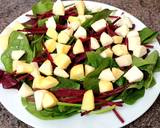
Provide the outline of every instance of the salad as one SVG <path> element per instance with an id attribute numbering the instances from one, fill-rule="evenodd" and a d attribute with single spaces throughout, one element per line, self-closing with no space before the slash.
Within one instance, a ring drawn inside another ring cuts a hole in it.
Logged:
<path id="1" fill-rule="evenodd" d="M 26 15 L 30 19 L 24 23 L 15 23 L 6 35 L 1 35 L 0 38 L 1 43 L 0 48 L 4 51 L 1 56 L 1 60 L 6 70 L 0 70 L 0 81 L 4 89 L 18 89 L 18 95 L 21 97 L 22 103 L 28 112 L 41 119 L 48 120 L 66 118 L 81 112 L 81 116 L 91 114 L 101 114 L 112 110 L 123 124 L 124 121 L 117 109 L 125 104 L 132 105 L 145 94 L 145 90 L 152 87 L 156 84 L 154 73 L 160 71 L 160 59 L 159 52 L 153 49 L 152 40 L 157 37 L 158 33 L 147 27 L 139 31 L 135 30 L 135 25 L 131 20 L 131 19 L 123 14 L 119 16 L 115 15 L 115 10 L 103 9 L 95 9 L 91 10 L 87 9 L 83 0 L 75 1 L 73 4 L 65 6 L 62 1 L 58 0 L 55 3 L 51 0 L 41 0 L 36 4 L 32 8 L 33 15 Z"/>

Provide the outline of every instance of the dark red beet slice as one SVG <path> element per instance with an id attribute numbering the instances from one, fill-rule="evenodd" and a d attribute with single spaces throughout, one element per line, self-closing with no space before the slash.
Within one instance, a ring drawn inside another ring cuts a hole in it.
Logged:
<path id="1" fill-rule="evenodd" d="M 124 123 L 125 122 L 123 118 L 121 116 L 116 109 L 113 109 L 113 111 L 117 117 L 120 121 L 122 123 Z"/>

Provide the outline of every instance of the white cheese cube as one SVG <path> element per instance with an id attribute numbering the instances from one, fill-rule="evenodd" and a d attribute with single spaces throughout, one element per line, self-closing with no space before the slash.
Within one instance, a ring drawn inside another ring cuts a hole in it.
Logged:
<path id="1" fill-rule="evenodd" d="M 102 45 L 103 46 L 107 46 L 113 43 L 113 41 L 112 37 L 105 32 L 103 32 L 100 37 L 100 41 Z"/>
<path id="2" fill-rule="evenodd" d="M 11 57 L 13 60 L 19 60 L 25 53 L 25 51 L 23 50 L 14 50 L 13 52 L 12 50 Z"/>
<path id="3" fill-rule="evenodd" d="M 136 47 L 141 45 L 141 41 L 140 37 L 136 36 L 137 37 L 129 37 L 128 40 L 128 49 L 132 51 L 136 49 Z"/>
<path id="4" fill-rule="evenodd" d="M 48 60 L 44 61 L 46 62 L 42 62 L 44 63 L 40 66 L 39 71 L 45 75 L 52 75 L 52 65 L 50 61 Z"/>
<path id="5" fill-rule="evenodd" d="M 74 45 L 73 48 L 73 54 L 79 54 L 84 52 L 84 48 L 81 40 L 79 38 Z"/>
<path id="6" fill-rule="evenodd" d="M 90 38 L 91 47 L 94 51 L 95 50 L 99 48 L 100 46 L 100 44 L 99 44 L 97 39 L 93 37 Z"/>
<path id="7" fill-rule="evenodd" d="M 58 35 L 57 31 L 52 28 L 48 28 L 47 32 L 46 33 L 47 36 L 55 40 L 56 41 L 58 37 Z"/>
<path id="8" fill-rule="evenodd" d="M 106 80 L 100 80 L 99 83 L 99 89 L 100 93 L 102 93 L 113 90 L 113 84 L 110 82 Z"/>
<path id="9" fill-rule="evenodd" d="M 25 83 L 23 83 L 18 92 L 18 94 L 22 97 L 29 97 L 29 96 L 33 95 L 33 91 L 31 87 Z"/>
<path id="10" fill-rule="evenodd" d="M 59 68 L 63 69 L 66 69 L 69 65 L 71 62 L 71 60 L 69 56 L 63 53 L 59 53 L 61 54 L 57 54 L 54 58 L 54 62 L 56 66 L 57 65 Z"/>
<path id="11" fill-rule="evenodd" d="M 101 30 L 106 27 L 106 23 L 108 23 L 103 19 L 101 19 L 97 21 L 91 25 L 92 29 L 96 32 L 100 31 Z"/>
<path id="12" fill-rule="evenodd" d="M 50 39 L 46 40 L 46 42 L 44 44 L 46 48 L 48 51 L 49 52 L 53 52 L 56 48 L 56 41 L 53 39 Z"/>
<path id="13" fill-rule="evenodd" d="M 63 16 L 65 15 L 65 9 L 63 4 L 61 0 L 58 0 L 54 3 L 53 8 L 53 14 Z"/>
<path id="14" fill-rule="evenodd" d="M 105 69 L 100 73 L 100 74 L 98 78 L 98 79 L 110 81 L 114 81 L 115 79 L 115 78 L 112 72 L 109 68 Z"/>
<path id="15" fill-rule="evenodd" d="M 117 56 L 127 55 L 128 54 L 128 50 L 126 45 L 118 44 L 116 46 L 115 44 L 112 48 L 113 53 Z"/>
<path id="16" fill-rule="evenodd" d="M 59 43 L 56 44 L 56 49 L 58 54 L 61 53 L 67 54 L 69 51 L 71 47 L 70 45 L 66 45 Z"/>
<path id="17" fill-rule="evenodd" d="M 135 66 L 134 66 L 126 72 L 124 76 L 129 82 L 130 83 L 137 82 L 142 80 L 144 76 L 142 71 L 140 70 Z"/>
<path id="18" fill-rule="evenodd" d="M 70 79 L 79 80 L 83 79 L 85 74 L 84 73 L 84 69 L 83 64 L 79 64 L 77 65 L 72 67 L 70 71 Z"/>
<path id="19" fill-rule="evenodd" d="M 113 51 L 109 48 L 107 48 L 107 49 L 100 53 L 100 56 L 104 58 L 111 57 L 112 59 L 113 55 Z"/>
<path id="20" fill-rule="evenodd" d="M 138 46 L 134 49 L 133 54 L 133 55 L 137 57 L 141 57 L 145 55 L 147 52 L 147 48 L 145 46 L 139 45 L 141 46 Z"/>
<path id="21" fill-rule="evenodd" d="M 54 75 L 65 78 L 68 78 L 69 76 L 69 74 L 64 70 L 60 68 L 56 67 L 54 70 Z"/>
<path id="22" fill-rule="evenodd" d="M 132 58 L 130 54 L 126 55 L 125 55 L 118 57 L 115 59 L 117 63 L 119 66 L 119 67 L 123 67 L 130 66 L 132 63 Z"/>
<path id="23" fill-rule="evenodd" d="M 128 34 L 129 30 L 127 26 L 125 25 L 123 25 L 121 26 L 115 30 L 116 34 L 118 34 L 120 36 L 124 37 Z"/>
<path id="24" fill-rule="evenodd" d="M 84 40 L 87 36 L 87 31 L 85 30 L 86 29 L 80 26 L 77 30 L 74 35 L 76 38 L 84 38 Z"/>
<path id="25" fill-rule="evenodd" d="M 56 28 L 56 23 L 54 19 L 54 17 L 52 17 L 48 18 L 48 19 L 45 23 L 47 28 L 57 29 Z"/>
<path id="26" fill-rule="evenodd" d="M 87 76 L 87 75 L 95 70 L 95 68 L 89 65 L 85 65 L 85 76 Z"/>
<path id="27" fill-rule="evenodd" d="M 85 11 L 85 4 L 83 0 L 78 0 L 80 1 L 76 1 L 75 5 L 78 13 L 78 15 L 84 15 Z"/>

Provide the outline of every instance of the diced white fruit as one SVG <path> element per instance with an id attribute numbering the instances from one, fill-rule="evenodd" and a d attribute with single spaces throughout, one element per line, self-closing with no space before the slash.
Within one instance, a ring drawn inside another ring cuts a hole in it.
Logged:
<path id="1" fill-rule="evenodd" d="M 40 85 L 43 78 L 44 80 L 44 77 L 40 75 L 35 77 L 34 78 L 32 86 L 33 89 L 39 89 L 40 87 Z"/>
<path id="2" fill-rule="evenodd" d="M 53 9 L 53 13 L 56 15 L 64 16 L 65 15 L 65 11 L 64 6 L 61 0 L 57 0 L 54 4 Z"/>
<path id="3" fill-rule="evenodd" d="M 139 37 L 139 35 L 138 31 L 134 30 L 133 30 L 131 31 L 127 34 L 127 36 L 128 38 L 133 37 Z"/>
<path id="4" fill-rule="evenodd" d="M 82 103 L 81 110 L 86 111 L 90 111 L 94 109 L 95 107 L 94 99 L 94 95 L 92 90 L 89 90 L 85 92 L 83 98 Z"/>
<path id="5" fill-rule="evenodd" d="M 66 45 L 59 43 L 56 44 L 56 49 L 58 54 L 61 53 L 67 54 L 69 51 L 71 47 L 70 45 Z"/>
<path id="6" fill-rule="evenodd" d="M 77 65 L 72 67 L 70 71 L 70 79 L 78 80 L 82 80 L 80 79 L 84 78 L 84 69 L 83 64 L 79 64 Z"/>
<path id="7" fill-rule="evenodd" d="M 141 57 L 145 55 L 147 52 L 147 48 L 145 46 L 139 45 L 141 46 L 138 46 L 134 49 L 133 54 L 133 55 L 137 57 Z"/>
<path id="8" fill-rule="evenodd" d="M 59 83 L 57 79 L 51 76 L 47 76 L 47 77 L 40 79 L 40 84 L 35 86 L 37 87 L 35 88 L 40 89 L 49 89 L 54 87 L 58 85 L 58 83 Z"/>
<path id="9" fill-rule="evenodd" d="M 113 84 L 110 82 L 106 80 L 100 80 L 99 83 L 99 89 L 100 93 L 101 93 L 113 90 Z"/>
<path id="10" fill-rule="evenodd" d="M 137 82 L 142 80 L 144 75 L 142 74 L 144 73 L 135 66 L 132 67 L 132 68 L 127 71 L 127 74 L 126 72 L 124 76 L 129 82 L 130 83 Z"/>
<path id="11" fill-rule="evenodd" d="M 108 23 L 103 19 L 101 19 L 97 21 L 91 25 L 92 29 L 97 32 L 101 30 L 106 27 L 106 23 Z"/>
<path id="12" fill-rule="evenodd" d="M 68 78 L 69 76 L 69 74 L 64 70 L 60 68 L 56 67 L 54 70 L 54 75 L 65 78 Z"/>
<path id="13" fill-rule="evenodd" d="M 31 64 L 33 67 L 33 71 L 30 73 L 34 78 L 40 76 L 40 74 L 38 64 L 37 62 L 32 62 Z"/>
<path id="14" fill-rule="evenodd" d="M 56 66 L 57 65 L 59 68 L 66 69 L 68 67 L 71 62 L 71 60 L 69 56 L 63 53 L 59 53 L 61 54 L 57 54 L 54 58 L 54 62 Z"/>
<path id="15" fill-rule="evenodd" d="M 53 52 L 55 50 L 56 46 L 56 41 L 53 39 L 50 39 L 46 40 L 46 42 L 44 44 L 46 48 L 48 51 L 49 52 Z"/>
<path id="16" fill-rule="evenodd" d="M 100 53 L 100 56 L 104 58 L 111 57 L 112 59 L 113 54 L 113 50 L 112 52 L 111 48 L 107 48 L 107 49 Z"/>
<path id="17" fill-rule="evenodd" d="M 3 49 L 3 51 L 7 49 L 8 45 L 8 43 L 9 35 L 0 35 L 0 40 L 1 44 L 0 47 L 2 51 Z"/>
<path id="18" fill-rule="evenodd" d="M 76 1 L 75 5 L 78 13 L 78 15 L 84 15 L 85 11 L 85 2 L 84 4 L 83 0 L 78 0 L 80 1 Z"/>
<path id="19" fill-rule="evenodd" d="M 74 31 L 78 29 L 80 26 L 81 25 L 80 22 L 72 22 L 68 24 L 68 27 L 72 28 Z"/>
<path id="20" fill-rule="evenodd" d="M 62 31 L 66 33 L 71 37 L 73 34 L 74 30 L 72 28 L 68 28 Z"/>
<path id="21" fill-rule="evenodd" d="M 113 67 L 112 70 L 112 72 L 115 78 L 115 80 L 118 80 L 124 73 L 124 71 L 123 71 L 118 68 Z"/>
<path id="22" fill-rule="evenodd" d="M 38 90 L 34 92 L 34 96 L 36 108 L 37 111 L 41 111 L 43 109 L 42 104 L 43 98 L 45 94 L 47 91 L 45 90 Z"/>
<path id="23" fill-rule="evenodd" d="M 22 30 L 24 29 L 24 27 L 21 23 L 17 22 L 15 22 L 12 27 L 12 29 L 13 31 Z"/>
<path id="24" fill-rule="evenodd" d="M 61 31 L 58 35 L 58 42 L 61 43 L 65 44 L 69 41 L 70 37 L 65 31 Z"/>
<path id="25" fill-rule="evenodd" d="M 95 70 L 95 68 L 89 65 L 85 65 L 85 76 L 87 76 L 87 75 Z"/>
<path id="26" fill-rule="evenodd" d="M 79 22 L 80 24 L 80 20 L 79 17 L 75 16 L 69 16 L 68 18 L 68 22 L 72 23 L 73 22 Z"/>
<path id="27" fill-rule="evenodd" d="M 33 91 L 31 87 L 25 83 L 24 82 L 18 92 L 18 94 L 22 97 L 27 97 L 33 95 Z"/>
<path id="28" fill-rule="evenodd" d="M 102 80 L 113 81 L 115 80 L 115 78 L 112 72 L 109 68 L 105 69 L 100 73 L 100 74 L 98 78 Z"/>
<path id="29" fill-rule="evenodd" d="M 74 35 L 76 38 L 86 38 L 87 37 L 87 33 L 85 29 L 86 28 L 84 28 L 80 26 L 77 30 Z"/>
<path id="30" fill-rule="evenodd" d="M 116 22 L 115 25 L 120 26 L 125 25 L 129 28 L 132 28 L 132 22 L 129 17 L 123 16 L 122 15 L 121 19 Z"/>
<path id="31" fill-rule="evenodd" d="M 46 62 L 42 62 L 44 63 L 40 66 L 39 71 L 45 75 L 52 75 L 52 65 L 50 61 L 48 60 L 44 61 Z"/>
<path id="32" fill-rule="evenodd" d="M 56 41 L 58 37 L 58 34 L 55 29 L 51 28 L 48 28 L 47 32 L 46 33 L 47 36 L 55 40 Z"/>
<path id="33" fill-rule="evenodd" d="M 112 48 L 113 53 L 118 56 L 127 55 L 128 54 L 128 50 L 126 45 L 118 44 L 116 46 L 115 44 Z"/>
<path id="34" fill-rule="evenodd" d="M 50 54 L 53 60 L 54 60 L 55 56 L 56 58 L 57 53 L 53 53 L 51 54 Z"/>
<path id="35" fill-rule="evenodd" d="M 129 37 L 128 40 L 128 49 L 132 51 L 136 49 L 136 47 L 141 45 L 141 40 L 139 36 L 135 36 L 137 37 Z"/>
<path id="36" fill-rule="evenodd" d="M 78 17 L 81 24 L 83 24 L 86 20 L 87 19 L 85 15 L 79 15 Z"/>
<path id="37" fill-rule="evenodd" d="M 100 37 L 100 41 L 102 45 L 103 46 L 107 46 L 113 43 L 113 41 L 112 37 L 105 32 L 103 32 Z"/>
<path id="38" fill-rule="evenodd" d="M 73 54 L 79 54 L 84 52 L 84 48 L 81 40 L 79 38 L 74 45 L 73 48 Z"/>
<path id="39" fill-rule="evenodd" d="M 91 44 L 91 48 L 94 50 L 98 49 L 100 46 L 100 44 L 99 44 L 97 39 L 93 37 L 91 37 L 90 40 Z"/>
<path id="40" fill-rule="evenodd" d="M 116 34 L 118 34 L 120 36 L 124 37 L 128 34 L 129 30 L 129 28 L 125 25 L 123 25 L 121 26 L 115 30 Z"/>
<path id="41" fill-rule="evenodd" d="M 58 100 L 53 93 L 52 93 L 48 91 L 44 94 L 42 102 L 42 107 L 45 108 L 50 108 L 56 106 L 58 102 Z"/>
<path id="42" fill-rule="evenodd" d="M 12 50 L 11 57 L 13 60 L 19 60 L 25 53 L 25 51 L 23 50 L 14 50 L 13 52 Z"/>
<path id="43" fill-rule="evenodd" d="M 48 18 L 48 19 L 45 23 L 47 28 L 57 29 L 56 28 L 56 23 L 54 17 L 52 17 Z"/>
<path id="44" fill-rule="evenodd" d="M 130 54 L 126 55 L 125 55 L 118 57 L 115 59 L 117 63 L 119 66 L 119 67 L 123 67 L 130 66 L 132 63 L 132 58 Z"/>
<path id="45" fill-rule="evenodd" d="M 31 73 L 33 70 L 33 66 L 30 64 L 26 63 L 22 61 L 15 61 L 17 60 L 13 61 L 13 62 L 12 66 L 13 64 L 12 68 L 13 66 L 13 71 L 16 71 L 17 75 L 18 74 Z"/>
<path id="46" fill-rule="evenodd" d="M 121 44 L 123 40 L 123 37 L 121 36 L 116 36 L 116 35 L 112 37 L 113 41 L 113 43 L 117 44 Z"/>

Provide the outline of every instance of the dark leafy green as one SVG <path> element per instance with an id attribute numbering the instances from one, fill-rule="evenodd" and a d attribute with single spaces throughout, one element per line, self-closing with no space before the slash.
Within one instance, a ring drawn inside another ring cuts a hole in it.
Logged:
<path id="1" fill-rule="evenodd" d="M 145 88 L 138 89 L 134 88 L 130 88 L 132 89 L 128 89 L 122 93 L 121 97 L 124 102 L 125 103 L 130 105 L 134 104 L 137 100 L 144 96 L 145 92 Z"/>
<path id="2" fill-rule="evenodd" d="M 157 62 L 155 66 L 154 72 L 160 72 L 160 57 L 159 55 Z"/>
<path id="3" fill-rule="evenodd" d="M 34 15 L 41 14 L 45 13 L 51 10 L 52 10 L 53 6 L 53 4 L 52 0 L 40 0 L 40 1 L 32 6 L 32 10 Z"/>
<path id="4" fill-rule="evenodd" d="M 127 81 L 123 76 L 121 77 L 117 80 L 116 80 L 115 84 L 119 86 L 122 86 L 126 84 Z"/>
<path id="5" fill-rule="evenodd" d="M 82 27 L 87 28 L 91 27 L 92 24 L 97 21 L 101 19 L 106 19 L 112 12 L 112 10 L 106 9 L 105 9 L 101 11 L 93 14 L 93 18 L 87 19 L 82 25 Z"/>
<path id="6" fill-rule="evenodd" d="M 73 80 L 60 77 L 58 77 L 59 84 L 55 87 L 51 89 L 54 90 L 62 88 L 75 89 L 80 89 L 80 84 L 77 82 Z"/>
<path id="7" fill-rule="evenodd" d="M 31 113 L 33 115 L 40 119 L 46 120 L 57 119 L 61 119 L 66 118 L 78 113 L 79 109 L 79 107 L 75 107 L 60 105 L 57 106 L 52 108 L 41 110 L 43 111 L 37 111 L 34 103 L 27 101 L 27 99 L 26 98 L 22 98 L 22 103 L 25 107 L 27 111 Z"/>
<path id="8" fill-rule="evenodd" d="M 25 62 L 31 62 L 33 58 L 33 53 L 31 49 L 27 38 L 24 34 L 20 32 L 15 31 L 13 32 L 12 32 L 9 38 L 8 45 L 8 47 L 4 52 L 1 57 L 1 60 L 4 65 L 7 72 L 12 72 L 12 61 L 13 61 L 11 57 L 11 55 L 12 51 L 17 50 L 23 50 L 25 51 L 25 55 L 24 55 L 23 59 L 27 61 Z"/>
<path id="9" fill-rule="evenodd" d="M 158 36 L 158 32 L 155 32 L 149 28 L 145 27 L 147 28 L 145 28 L 140 31 L 139 32 L 140 37 L 142 42 L 142 44 L 146 44 L 151 43 L 152 40 Z"/>

